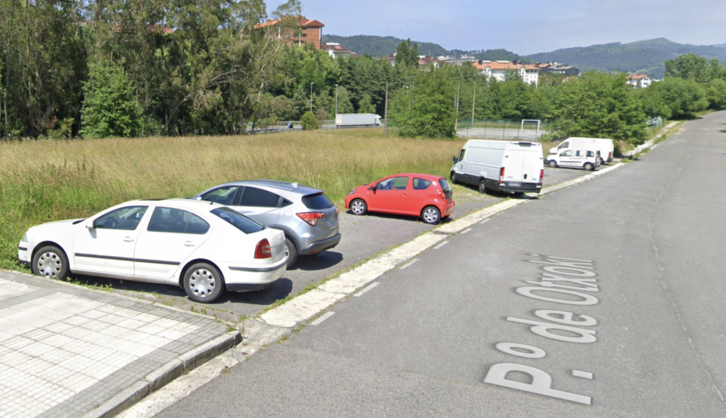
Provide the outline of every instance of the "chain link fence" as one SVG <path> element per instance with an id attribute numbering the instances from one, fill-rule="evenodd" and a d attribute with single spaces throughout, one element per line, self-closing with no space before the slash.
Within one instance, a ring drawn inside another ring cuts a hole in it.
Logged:
<path id="1" fill-rule="evenodd" d="M 457 121 L 457 134 L 461 137 L 471 139 L 486 139 L 519 140 L 538 141 L 541 137 L 549 132 L 547 123 L 537 120 L 518 120 L 496 119 L 475 119 L 472 124 L 472 119 L 461 119 Z"/>

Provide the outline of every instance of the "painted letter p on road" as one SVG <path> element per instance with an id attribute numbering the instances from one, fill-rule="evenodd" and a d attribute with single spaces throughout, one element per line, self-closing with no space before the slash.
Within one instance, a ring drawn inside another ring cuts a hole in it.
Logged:
<path id="1" fill-rule="evenodd" d="M 484 380 L 485 383 L 506 387 L 523 391 L 583 404 L 591 405 L 591 397 L 558 390 L 552 388 L 552 377 L 547 373 L 539 369 L 533 367 L 511 363 L 500 363 L 491 366 Z M 521 372 L 530 375 L 532 379 L 532 383 L 525 383 L 507 379 L 508 372 Z"/>

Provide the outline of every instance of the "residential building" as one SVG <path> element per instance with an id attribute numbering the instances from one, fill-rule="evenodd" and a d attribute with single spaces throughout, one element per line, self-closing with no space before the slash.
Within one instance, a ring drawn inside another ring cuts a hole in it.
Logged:
<path id="1" fill-rule="evenodd" d="M 635 88 L 646 88 L 652 84 L 653 80 L 650 76 L 638 74 L 630 75 L 626 78 L 627 83 Z"/>
<path id="2" fill-rule="evenodd" d="M 271 20 L 255 25 L 255 29 L 259 29 L 273 27 L 277 27 L 277 33 L 272 32 L 277 38 L 283 41 L 288 45 L 294 44 L 301 45 L 304 43 L 310 43 L 317 49 L 322 49 L 322 29 L 325 25 L 316 20 L 310 20 L 300 15 L 297 19 L 298 31 L 286 31 L 280 26 L 281 20 L 279 19 Z"/>
<path id="3" fill-rule="evenodd" d="M 580 70 L 576 67 L 568 65 L 555 62 L 551 62 L 547 63 L 538 63 L 534 64 L 540 69 L 540 74 L 554 74 L 561 75 L 565 77 L 578 77 L 580 74 Z"/>
<path id="4" fill-rule="evenodd" d="M 438 57 L 439 62 L 443 64 L 454 65 L 461 65 L 468 62 L 474 63 L 478 61 L 474 56 L 463 54 L 458 58 L 448 56 L 450 55 Z"/>
<path id="5" fill-rule="evenodd" d="M 527 84 L 538 85 L 539 69 L 537 66 L 524 64 L 520 61 L 484 61 L 480 60 L 472 64 L 478 70 L 479 74 L 484 75 L 489 79 L 493 77 L 499 81 L 505 81 L 510 74 L 516 74 Z"/>
<path id="6" fill-rule="evenodd" d="M 354 53 L 338 43 L 329 42 L 322 45 L 322 49 L 327 52 L 331 57 L 336 58 L 340 56 L 345 57 L 358 57 L 359 55 Z"/>
<path id="7" fill-rule="evenodd" d="M 439 59 L 435 57 L 427 56 L 429 55 L 423 56 L 419 56 L 418 65 L 421 66 L 432 65 L 435 67 L 439 67 Z"/>

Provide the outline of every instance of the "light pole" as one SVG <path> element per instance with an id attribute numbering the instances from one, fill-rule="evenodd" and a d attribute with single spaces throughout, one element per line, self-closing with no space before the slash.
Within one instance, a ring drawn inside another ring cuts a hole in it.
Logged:
<path id="1" fill-rule="evenodd" d="M 337 129 L 337 120 L 338 102 L 338 84 L 335 85 L 336 89 L 336 93 L 335 106 L 335 129 Z"/>
<path id="2" fill-rule="evenodd" d="M 312 114 L 313 97 L 313 84 L 315 84 L 311 82 L 311 86 L 310 101 L 310 111 Z"/>

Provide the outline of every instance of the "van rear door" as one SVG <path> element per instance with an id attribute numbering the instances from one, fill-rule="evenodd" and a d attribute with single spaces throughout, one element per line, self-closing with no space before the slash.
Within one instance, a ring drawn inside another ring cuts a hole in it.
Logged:
<path id="1" fill-rule="evenodd" d="M 520 142 L 511 146 L 508 152 L 505 161 L 505 169 L 504 182 L 539 183 L 540 171 L 542 168 L 542 160 L 541 148 L 526 142 Z"/>

